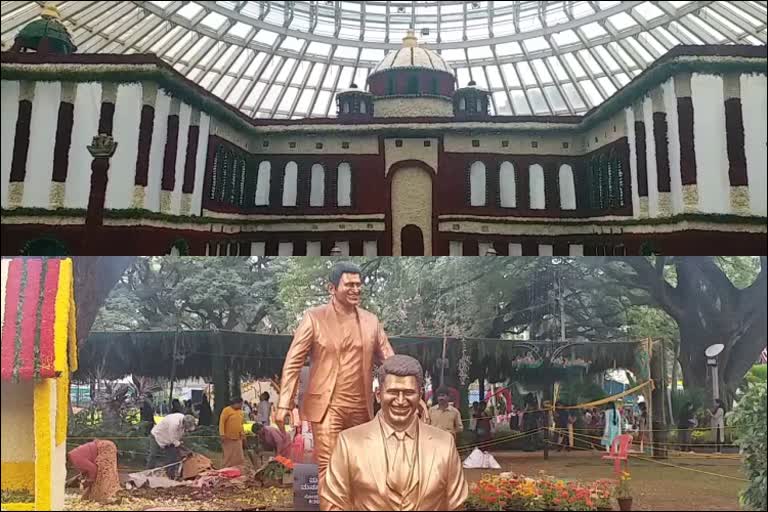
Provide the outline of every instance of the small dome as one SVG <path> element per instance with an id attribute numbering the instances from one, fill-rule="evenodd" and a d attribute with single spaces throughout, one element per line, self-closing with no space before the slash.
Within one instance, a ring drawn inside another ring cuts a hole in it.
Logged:
<path id="1" fill-rule="evenodd" d="M 422 69 L 440 71 L 453 74 L 453 70 L 440 55 L 429 49 L 418 46 L 418 40 L 413 30 L 409 30 L 407 34 L 403 39 L 403 48 L 389 53 L 385 57 L 371 72 L 370 76 L 382 72 L 394 69 Z"/>
<path id="2" fill-rule="evenodd" d="M 54 5 L 46 4 L 41 13 L 41 18 L 31 22 L 21 29 L 15 38 L 16 46 L 23 48 L 37 49 L 42 39 L 47 39 L 50 43 L 52 52 L 66 54 L 74 53 L 77 49 L 67 29 L 60 21 L 58 9 Z"/>

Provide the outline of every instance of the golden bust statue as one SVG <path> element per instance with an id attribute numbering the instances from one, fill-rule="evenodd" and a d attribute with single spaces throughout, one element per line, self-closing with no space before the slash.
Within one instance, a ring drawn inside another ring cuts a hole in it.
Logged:
<path id="1" fill-rule="evenodd" d="M 420 393 L 423 383 L 423 371 L 418 361 L 409 356 L 395 354 L 383 362 L 378 375 L 380 385 L 375 395 L 381 404 L 381 410 L 373 420 L 341 432 L 332 454 L 319 495 L 321 510 L 397 510 L 401 511 L 422 510 L 459 510 L 468 496 L 468 488 L 453 436 L 449 433 L 419 421 Z"/>

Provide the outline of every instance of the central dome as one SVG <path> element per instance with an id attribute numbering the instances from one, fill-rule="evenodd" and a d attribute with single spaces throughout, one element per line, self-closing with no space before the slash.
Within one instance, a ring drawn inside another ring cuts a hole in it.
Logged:
<path id="1" fill-rule="evenodd" d="M 394 69 L 418 69 L 447 72 L 453 75 L 453 70 L 439 54 L 432 50 L 418 46 L 418 40 L 413 30 L 409 30 L 403 40 L 403 47 L 395 51 L 388 53 L 373 69 L 370 76 L 386 71 Z"/>

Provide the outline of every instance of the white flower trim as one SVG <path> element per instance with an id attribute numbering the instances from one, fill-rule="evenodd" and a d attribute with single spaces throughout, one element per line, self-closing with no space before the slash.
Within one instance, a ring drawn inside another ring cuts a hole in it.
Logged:
<path id="1" fill-rule="evenodd" d="M 658 197 L 658 206 L 657 217 L 667 217 L 671 216 L 672 211 L 671 198 L 671 192 L 659 192 Z"/>
<path id="2" fill-rule="evenodd" d="M 162 190 L 160 197 L 160 213 L 170 213 L 171 209 L 171 205 L 172 193 L 171 191 Z"/>
<path id="3" fill-rule="evenodd" d="M 144 207 L 145 201 L 146 187 L 139 185 L 135 185 L 133 191 L 132 204 L 131 208 L 136 209 L 143 209 Z"/>
<path id="4" fill-rule="evenodd" d="M 1 224 L 6 225 L 43 225 L 56 226 L 79 225 L 85 224 L 85 217 L 55 216 L 47 216 L 43 217 L 33 216 L 3 216 Z"/>
<path id="5" fill-rule="evenodd" d="M 24 193 L 24 182 L 10 182 L 8 185 L 9 194 L 8 192 L 8 202 L 9 208 L 18 208 L 22 206 L 22 204 Z"/>
<path id="6" fill-rule="evenodd" d="M 569 226 L 544 222 L 520 224 L 492 224 L 481 222 L 440 222 L 438 230 L 442 233 L 450 233 L 511 236 L 536 236 L 541 237 L 543 232 L 547 237 L 581 235 L 612 235 L 635 234 L 674 233 L 693 230 L 702 231 L 737 233 L 768 233 L 768 225 L 732 223 L 728 224 L 702 221 L 681 221 L 664 224 L 619 226 L 602 225 L 598 224 Z"/>
<path id="7" fill-rule="evenodd" d="M 65 191 L 66 185 L 65 183 L 55 182 L 51 182 L 50 194 L 49 197 L 50 209 L 54 209 L 63 208 L 64 206 Z"/>
<path id="8" fill-rule="evenodd" d="M 180 211 L 181 215 L 188 215 L 191 209 L 192 194 L 184 193 L 181 198 L 181 207 Z"/>
<path id="9" fill-rule="evenodd" d="M 649 218 L 649 198 L 646 196 L 642 197 L 642 195 L 639 200 L 639 218 Z"/>
<path id="10" fill-rule="evenodd" d="M 737 214 L 746 215 L 750 215 L 751 211 L 749 193 L 749 186 L 730 186 L 730 196 L 731 212 Z"/>
<path id="11" fill-rule="evenodd" d="M 684 185 L 682 190 L 683 194 L 683 209 L 685 213 L 699 212 L 698 197 L 698 189 L 696 183 L 691 185 Z"/>
<path id="12" fill-rule="evenodd" d="M 384 232 L 385 226 L 384 222 L 368 223 L 330 221 L 321 223 L 301 222 L 279 222 L 237 225 L 229 225 L 214 223 L 197 224 L 193 223 L 181 223 L 152 219 L 104 219 L 104 225 L 114 227 L 147 227 L 177 230 L 228 234 L 270 232 L 298 232 L 302 233 L 313 232 L 370 232 L 377 233 Z"/>

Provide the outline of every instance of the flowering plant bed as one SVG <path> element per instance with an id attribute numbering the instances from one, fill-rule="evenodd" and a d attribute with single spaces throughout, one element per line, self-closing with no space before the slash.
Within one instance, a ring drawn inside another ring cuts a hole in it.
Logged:
<path id="1" fill-rule="evenodd" d="M 268 462 L 256 472 L 256 478 L 261 481 L 263 486 L 267 487 L 280 486 L 287 486 L 292 485 L 292 474 L 294 467 L 293 463 L 290 459 L 280 456 L 278 456 Z"/>
<path id="2" fill-rule="evenodd" d="M 608 510 L 612 509 L 611 499 L 614 491 L 614 482 L 603 480 L 588 483 L 561 480 L 542 474 L 535 478 L 531 478 L 513 473 L 503 473 L 499 475 L 486 475 L 478 482 L 471 485 L 466 505 L 466 510 L 484 510 L 503 511 L 512 510 L 535 511 L 556 510 L 577 511 Z"/>

